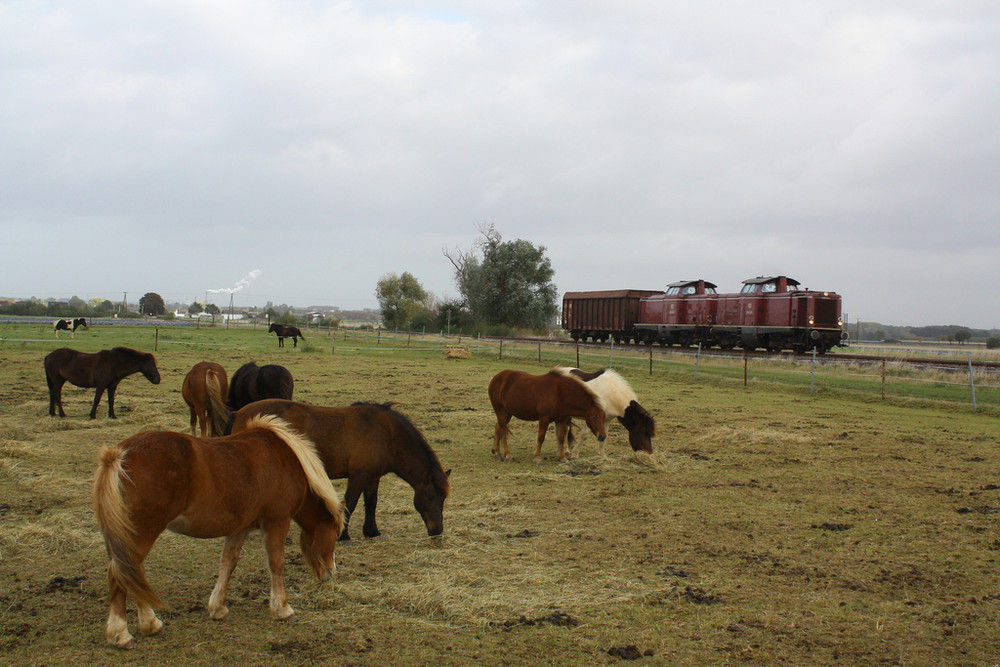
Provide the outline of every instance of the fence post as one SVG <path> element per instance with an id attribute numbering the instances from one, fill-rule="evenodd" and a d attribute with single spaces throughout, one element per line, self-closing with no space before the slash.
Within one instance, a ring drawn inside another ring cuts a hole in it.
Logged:
<path id="1" fill-rule="evenodd" d="M 580 345 L 579 341 L 576 341 L 576 367 L 580 369 Z"/>
<path id="2" fill-rule="evenodd" d="M 745 349 L 743 354 L 744 366 L 744 387 L 748 386 L 748 355 Z"/>
<path id="3" fill-rule="evenodd" d="M 817 349 L 815 346 L 812 350 L 812 367 L 811 371 L 810 394 L 814 394 L 815 375 L 816 365 L 816 359 Z"/>
<path id="4" fill-rule="evenodd" d="M 651 376 L 653 372 L 653 359 L 652 344 L 648 345 L 649 351 L 649 375 Z M 700 348 L 700 343 L 699 346 Z"/>
<path id="5" fill-rule="evenodd" d="M 541 342 L 540 341 L 537 343 L 538 359 L 539 364 L 541 364 L 542 358 L 541 346 Z"/>
<path id="6" fill-rule="evenodd" d="M 886 371 L 886 361 L 884 357 L 881 362 L 881 396 L 884 401 L 885 398 Z"/>
<path id="7" fill-rule="evenodd" d="M 977 410 L 975 391 L 974 378 L 973 369 L 971 361 L 971 354 L 968 361 L 969 372 L 970 378 L 970 385 L 972 400 L 973 411 Z"/>
<path id="8" fill-rule="evenodd" d="M 499 359 L 502 360 L 503 356 L 503 340 L 501 339 L 499 343 Z"/>
<path id="9" fill-rule="evenodd" d="M 155 330 L 155 334 L 154 351 L 158 351 L 158 337 L 159 329 L 158 326 Z M 970 363 L 970 369 L 971 367 L 971 361 Z"/>
<path id="10" fill-rule="evenodd" d="M 614 346 L 615 341 L 613 335 L 610 339 L 610 346 L 609 361 L 608 368 L 613 368 Z"/>
<path id="11" fill-rule="evenodd" d="M 694 373 L 694 379 L 697 379 L 698 370 L 700 362 L 700 356 L 702 348 L 702 344 L 703 343 L 699 342 L 698 347 L 696 354 L 696 361 Z"/>

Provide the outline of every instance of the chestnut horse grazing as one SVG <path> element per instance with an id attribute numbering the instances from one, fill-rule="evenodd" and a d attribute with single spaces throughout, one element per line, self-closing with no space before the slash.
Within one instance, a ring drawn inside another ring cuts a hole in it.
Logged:
<path id="1" fill-rule="evenodd" d="M 606 439 L 605 423 L 606 417 L 604 406 L 598 394 L 582 380 L 569 373 L 568 369 L 556 368 L 543 375 L 533 375 L 517 370 L 503 370 L 496 374 L 489 384 L 489 397 L 497 418 L 492 453 L 502 461 L 512 460 L 508 449 L 509 423 L 512 417 L 528 421 L 539 421 L 538 434 L 534 460 L 536 464 L 541 463 L 541 448 L 549 423 L 555 423 L 559 458 L 563 463 L 568 459 L 567 440 L 573 438 L 570 429 L 572 417 L 582 418 L 601 443 Z"/>
<path id="2" fill-rule="evenodd" d="M 102 394 L 106 389 L 108 400 L 108 414 L 111 419 L 117 418 L 114 412 L 115 391 L 120 381 L 133 373 L 140 372 L 153 384 L 159 384 L 160 378 L 154 355 L 123 347 L 93 353 L 85 353 L 69 348 L 59 348 L 43 358 L 49 392 L 49 414 L 54 417 L 58 406 L 59 417 L 65 417 L 61 399 L 61 390 L 66 381 L 78 387 L 96 387 L 96 392 L 89 416 L 93 420 Z"/>
<path id="3" fill-rule="evenodd" d="M 259 367 L 253 362 L 248 362 L 239 368 L 232 377 L 226 402 L 229 411 L 235 411 L 252 402 L 268 398 L 276 398 L 291 399 L 294 388 L 294 383 L 292 375 L 285 367 L 271 364 Z"/>
<path id="4" fill-rule="evenodd" d="M 218 579 L 206 605 L 212 619 L 221 620 L 227 616 L 226 591 L 249 531 L 258 527 L 263 533 L 271 577 L 270 608 L 275 618 L 286 621 L 295 613 L 286 600 L 284 585 L 284 544 L 292 519 L 301 527 L 301 552 L 315 577 L 324 581 L 336 569 L 334 547 L 344 524 L 342 506 L 310 442 L 276 417 L 262 417 L 251 422 L 242 434 L 225 438 L 201 439 L 177 432 L 149 431 L 137 434 L 115 446 L 101 448 L 93 488 L 95 510 L 109 558 L 108 577 L 110 610 L 106 628 L 107 642 L 124 649 L 136 646 L 126 624 L 126 596 L 136 599 L 140 632 L 147 635 L 156 634 L 164 627 L 153 610 L 164 605 L 145 577 L 144 561 L 158 536 L 166 529 L 195 538 L 226 537 Z"/>
<path id="5" fill-rule="evenodd" d="M 273 323 L 269 326 L 268 333 L 276 332 L 278 339 L 279 347 L 283 347 L 285 337 L 293 337 L 293 347 L 297 347 L 297 342 L 298 338 L 305 339 L 297 327 Z"/>
<path id="6" fill-rule="evenodd" d="M 365 517 L 363 533 L 367 538 L 380 535 L 375 518 L 379 481 L 384 474 L 394 473 L 414 488 L 414 506 L 424 521 L 428 534 L 435 537 L 443 532 L 443 504 L 449 493 L 449 471 L 444 471 L 437 457 L 420 432 L 405 416 L 393 410 L 389 404 L 357 403 L 348 407 L 323 407 L 285 400 L 271 399 L 254 403 L 240 410 L 232 421 L 232 432 L 241 432 L 255 415 L 268 414 L 279 416 L 314 441 L 329 478 L 349 478 L 344 500 L 349 520 L 362 492 L 365 500 Z M 340 540 L 350 539 L 346 522 Z"/>
<path id="7" fill-rule="evenodd" d="M 652 417 L 638 402 L 635 392 L 621 376 L 613 370 L 605 369 L 592 373 L 588 373 L 574 368 L 562 369 L 584 381 L 601 399 L 608 420 L 615 418 L 625 427 L 629 435 L 629 441 L 633 451 L 652 452 L 652 438 L 655 434 L 655 423 Z M 583 438 L 579 438 L 573 448 L 571 457 L 575 459 Z M 604 456 L 604 441 L 599 444 L 600 455 Z"/>
<path id="8" fill-rule="evenodd" d="M 196 421 L 200 426 L 200 435 L 214 437 L 223 435 L 228 415 L 225 400 L 228 390 L 227 374 L 222 366 L 214 362 L 202 361 L 195 365 L 185 378 L 182 385 L 182 396 L 190 409 L 190 434 L 195 435 Z"/>

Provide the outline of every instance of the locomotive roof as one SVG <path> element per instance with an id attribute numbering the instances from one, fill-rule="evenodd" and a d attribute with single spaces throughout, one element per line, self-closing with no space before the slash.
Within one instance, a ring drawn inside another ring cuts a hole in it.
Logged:
<path id="1" fill-rule="evenodd" d="M 566 292 L 563 298 L 596 298 L 600 297 L 607 298 L 612 298 L 642 296 L 647 296 L 663 293 L 659 290 L 642 290 L 625 289 L 621 290 L 607 290 L 574 292 Z"/>
<path id="2" fill-rule="evenodd" d="M 695 285 L 699 283 L 704 283 L 706 288 L 717 288 L 717 285 L 708 281 L 705 281 L 701 279 L 696 280 L 686 280 L 678 281 L 671 283 L 666 286 L 667 288 L 674 287 L 682 287 L 688 285 Z"/>
<path id="3" fill-rule="evenodd" d="M 743 281 L 743 284 L 761 284 L 779 280 L 780 278 L 784 278 L 789 286 L 796 286 L 800 285 L 799 281 L 786 276 L 770 276 L 766 277 L 762 276 L 758 276 L 757 278 L 749 279 Z"/>

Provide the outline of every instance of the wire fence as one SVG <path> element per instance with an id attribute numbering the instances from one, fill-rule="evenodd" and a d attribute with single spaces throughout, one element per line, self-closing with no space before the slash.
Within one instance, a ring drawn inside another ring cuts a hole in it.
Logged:
<path id="1" fill-rule="evenodd" d="M 514 366 L 574 366 L 586 369 L 613 368 L 626 375 L 646 374 L 654 377 L 742 385 L 748 388 L 776 386 L 791 388 L 810 394 L 838 393 L 885 400 L 920 401 L 1000 414 L 1000 365 L 969 362 L 965 365 L 932 357 L 924 361 L 888 357 L 840 358 L 835 354 L 809 356 L 773 355 L 724 355 L 716 351 L 667 347 L 639 347 L 576 343 L 552 337 L 548 340 L 522 340 L 476 337 L 440 332 L 387 331 L 381 329 L 315 325 L 302 328 L 305 339 L 292 344 L 303 352 L 335 355 L 350 352 L 376 355 L 401 354 L 436 356 L 460 359 L 497 359 Z M 249 323 L 183 324 L 128 320 L 113 322 L 115 339 L 141 341 L 135 346 L 158 350 L 174 346 L 205 348 L 276 349 L 277 343 L 266 327 Z M 34 344 L 46 348 L 69 343 L 65 333 L 57 339 L 35 322 L 0 327 L 0 349 L 13 344 Z"/>

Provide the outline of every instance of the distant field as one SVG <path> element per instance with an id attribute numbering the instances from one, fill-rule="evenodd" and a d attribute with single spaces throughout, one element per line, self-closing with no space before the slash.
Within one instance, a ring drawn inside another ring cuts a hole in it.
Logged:
<path id="1" fill-rule="evenodd" d="M 378 340 L 306 333 L 306 341 L 280 348 L 264 329 L 99 327 L 55 340 L 45 326 L 0 324 L 0 532 L 0 647 L 0 660 L 7 664 L 103 664 L 123 658 L 103 640 L 107 609 L 104 548 L 89 503 L 96 449 L 146 429 L 186 430 L 189 416 L 179 393 L 184 374 L 202 358 L 220 362 L 230 374 L 245 361 L 285 364 L 296 379 L 296 399 L 342 406 L 357 400 L 394 401 L 423 431 L 451 473 L 452 495 L 445 507 L 445 538 L 427 539 L 407 485 L 391 476 L 383 481 L 379 509 L 380 539 L 356 539 L 338 547 L 338 572 L 329 584 L 316 584 L 301 565 L 295 527 L 286 556 L 289 593 L 298 621 L 288 625 L 271 620 L 267 607 L 268 579 L 260 538 L 252 538 L 230 586 L 230 619 L 213 623 L 204 608 L 218 568 L 221 542 L 164 534 L 146 564 L 152 583 L 169 605 L 166 635 L 142 638 L 130 619 L 139 645 L 126 659 L 143 664 L 456 664 L 614 664 L 636 655 L 640 664 L 995 664 L 1000 653 L 1000 533 L 1000 459 L 998 414 L 949 403 L 889 400 L 830 388 L 810 395 L 808 373 L 797 386 L 770 382 L 763 373 L 745 389 L 741 370 L 691 373 L 690 361 L 673 370 L 664 359 L 651 376 L 643 359 L 615 361 L 659 424 L 653 456 L 631 453 L 623 428 L 614 424 L 603 460 L 591 436 L 577 461 L 559 464 L 551 431 L 539 467 L 531 463 L 535 426 L 514 421 L 511 443 L 516 462 L 501 465 L 489 456 L 494 420 L 485 391 L 491 375 L 508 366 L 537 372 L 574 359 L 563 352 L 507 349 L 505 360 L 485 345 L 471 360 L 443 360 L 436 336 Z M 157 387 L 134 375 L 119 386 L 116 421 L 107 420 L 104 400 L 94 421 L 86 418 L 93 390 L 65 387 L 66 420 L 48 418 L 42 357 L 61 344 L 88 351 L 123 345 L 156 352 L 163 380 Z M 605 359 L 585 356 L 583 366 L 596 369 Z"/>

